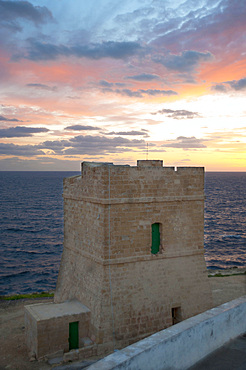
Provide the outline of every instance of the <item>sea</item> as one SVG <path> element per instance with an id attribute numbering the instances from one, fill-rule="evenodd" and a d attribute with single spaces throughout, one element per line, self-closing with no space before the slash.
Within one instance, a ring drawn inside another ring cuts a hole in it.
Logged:
<path id="1" fill-rule="evenodd" d="M 79 172 L 20 172 L 2 171 L 0 177 L 0 295 L 19 294 L 55 290 L 63 246 L 63 205 L 62 194 L 63 178 L 79 174 Z M 205 172 L 205 233 L 204 238 L 206 268 L 211 269 L 246 268 L 246 172 Z"/>

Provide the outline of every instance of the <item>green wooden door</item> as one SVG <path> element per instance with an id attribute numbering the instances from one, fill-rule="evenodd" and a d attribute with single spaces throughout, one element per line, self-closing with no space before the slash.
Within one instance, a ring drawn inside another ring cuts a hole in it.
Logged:
<path id="1" fill-rule="evenodd" d="M 72 322 L 70 323 L 69 324 L 69 350 L 75 349 L 79 348 L 79 327 L 78 322 Z"/>
<path id="2" fill-rule="evenodd" d="M 159 252 L 160 240 L 160 236 L 159 223 L 156 223 L 152 224 L 152 242 L 151 253 L 154 254 L 158 253 Z"/>

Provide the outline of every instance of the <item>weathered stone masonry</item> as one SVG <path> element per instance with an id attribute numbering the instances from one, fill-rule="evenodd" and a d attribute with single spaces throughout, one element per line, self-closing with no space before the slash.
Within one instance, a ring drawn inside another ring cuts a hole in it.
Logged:
<path id="1" fill-rule="evenodd" d="M 81 176 L 64 179 L 64 247 L 55 296 L 55 305 L 74 299 L 86 306 L 90 312 L 90 323 L 86 335 L 94 343 L 93 348 L 111 350 L 113 343 L 119 348 L 171 325 L 175 322 L 195 315 L 211 307 L 211 293 L 206 270 L 203 247 L 204 229 L 204 168 L 186 167 L 181 168 L 163 167 L 162 161 L 138 161 L 137 167 L 117 166 L 107 163 L 82 163 Z M 157 224 L 160 240 L 157 254 L 151 254 L 153 224 Z M 80 325 L 84 324 L 82 315 Z"/>

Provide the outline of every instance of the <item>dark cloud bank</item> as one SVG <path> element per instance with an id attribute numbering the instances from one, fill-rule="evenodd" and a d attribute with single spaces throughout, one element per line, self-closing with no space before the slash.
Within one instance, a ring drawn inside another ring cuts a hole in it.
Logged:
<path id="1" fill-rule="evenodd" d="M 39 6 L 34 6 L 27 1 L 4 1 L 0 0 L 0 22 L 2 27 L 7 28 L 13 31 L 20 31 L 23 29 L 18 22 L 20 20 L 27 20 L 32 22 L 38 25 L 52 20 L 53 18 L 51 13 L 44 5 L 43 7 Z"/>
<path id="2" fill-rule="evenodd" d="M 146 131 L 146 130 L 137 131 L 133 130 L 131 131 L 121 131 L 117 132 L 113 131 L 105 134 L 108 135 L 112 135 L 129 136 L 138 136 L 149 137 L 149 136 Z"/>
<path id="3" fill-rule="evenodd" d="M 41 133 L 48 132 L 49 130 L 45 128 L 36 128 L 20 126 L 16 126 L 18 127 L 13 127 L 5 129 L 0 129 L 0 138 L 22 137 L 29 137 L 36 133 Z"/>
<path id="4" fill-rule="evenodd" d="M 70 156 L 85 155 L 93 156 L 104 155 L 115 153 L 123 153 L 133 151 L 141 151 L 146 149 L 146 141 L 142 139 L 129 139 L 118 136 L 113 138 L 109 138 L 102 136 L 79 135 L 69 140 L 62 140 L 46 141 L 38 145 L 24 145 L 6 144 L 4 143 L 0 144 L 0 154 L 5 155 L 27 157 L 45 155 L 45 150 L 54 155 Z M 165 151 L 163 148 L 167 147 L 188 150 L 189 149 L 196 149 L 207 148 L 204 144 L 204 140 L 193 137 L 185 137 L 181 136 L 174 140 L 167 140 L 161 147 L 149 142 L 149 145 L 153 151 Z M 141 135 L 145 136 L 142 131 L 131 131 L 129 132 L 111 132 L 112 135 L 117 134 L 133 136 L 136 135 Z"/>
<path id="5" fill-rule="evenodd" d="M 72 126 L 68 126 L 64 129 L 67 130 L 82 131 L 89 131 L 96 130 L 100 130 L 100 128 L 98 127 L 89 126 L 79 125 L 70 125 Z"/>
<path id="6" fill-rule="evenodd" d="M 196 137 L 188 137 L 180 136 L 175 140 L 167 141 L 164 145 L 163 143 L 162 147 L 168 147 L 186 149 L 192 149 L 205 148 L 207 147 L 203 144 L 203 140 L 195 138 Z"/>
<path id="7" fill-rule="evenodd" d="M 0 116 L 0 121 L 11 122 L 22 122 L 21 120 L 14 118 L 10 118 L 12 119 L 2 116 L 1 114 Z"/>
<path id="8" fill-rule="evenodd" d="M 127 76 L 126 79 L 129 79 L 142 82 L 146 82 L 158 79 L 161 78 L 158 75 L 154 74 L 148 74 L 144 73 L 142 74 L 130 76 Z"/>
<path id="9" fill-rule="evenodd" d="M 211 89 L 214 91 L 221 92 L 223 93 L 230 92 L 230 90 L 239 91 L 245 90 L 246 88 L 246 77 L 243 78 L 238 80 L 227 81 L 219 84 L 214 85 Z"/>
<path id="10" fill-rule="evenodd" d="M 158 111 L 155 113 L 151 113 L 154 114 L 163 114 L 167 115 L 168 118 L 172 118 L 180 120 L 181 119 L 189 119 L 198 118 L 202 117 L 196 112 L 193 112 L 185 110 L 177 110 L 167 109 L 163 109 Z"/>
<path id="11" fill-rule="evenodd" d="M 14 61 L 23 58 L 35 61 L 54 60 L 61 56 L 69 57 L 74 56 L 80 58 L 84 57 L 90 59 L 98 60 L 104 58 L 122 59 L 133 55 L 137 53 L 141 48 L 140 44 L 136 42 L 119 42 L 109 41 L 100 43 L 96 43 L 85 45 L 77 45 L 73 46 L 59 45 L 48 43 L 41 42 L 32 38 L 27 39 L 29 45 L 24 53 L 15 54 L 13 57 Z"/>
<path id="12" fill-rule="evenodd" d="M 150 96 L 167 96 L 178 95 L 178 93 L 173 90 L 169 90 L 149 89 L 139 89 L 135 90 L 127 89 L 117 89 L 105 88 L 101 90 L 106 93 L 115 93 L 124 96 L 132 97 L 141 98 L 145 95 Z"/>
<path id="13" fill-rule="evenodd" d="M 210 61 L 214 58 L 210 52 L 206 52 L 204 53 L 192 50 L 188 50 L 176 55 L 172 54 L 168 54 L 167 56 L 160 55 L 156 55 L 152 58 L 154 62 L 163 64 L 167 69 L 178 71 L 181 72 L 193 72 L 195 68 L 200 64 L 198 63 Z"/>

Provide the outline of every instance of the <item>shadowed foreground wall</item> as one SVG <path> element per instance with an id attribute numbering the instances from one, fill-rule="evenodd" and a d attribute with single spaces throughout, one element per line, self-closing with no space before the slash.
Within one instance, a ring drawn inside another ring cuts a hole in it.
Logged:
<path id="1" fill-rule="evenodd" d="M 246 322 L 245 318 L 246 312 L 246 296 L 240 298 L 217 307 L 191 318 L 168 329 L 162 331 L 151 336 L 109 356 L 89 367 L 90 370 L 118 370 L 123 369 L 140 370 L 168 370 L 172 369 L 181 370 L 188 369 L 209 354 L 240 335 L 246 333 Z M 241 370 L 246 367 L 240 367 Z"/>

